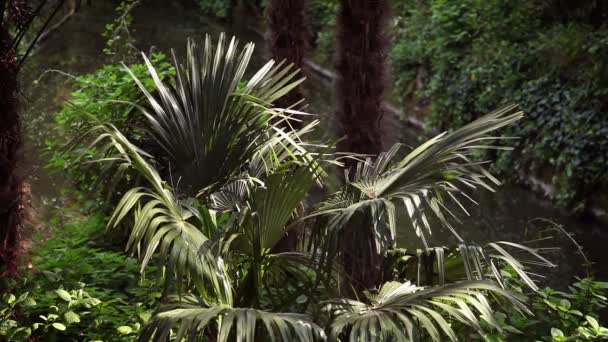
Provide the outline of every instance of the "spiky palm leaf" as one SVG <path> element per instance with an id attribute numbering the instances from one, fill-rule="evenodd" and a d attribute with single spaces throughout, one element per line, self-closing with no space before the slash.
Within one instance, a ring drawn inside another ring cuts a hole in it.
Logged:
<path id="1" fill-rule="evenodd" d="M 529 312 L 518 295 L 505 291 L 490 281 L 465 281 L 443 286 L 427 288 L 419 287 L 410 283 L 388 282 L 375 294 L 367 294 L 367 302 L 343 299 L 331 301 L 326 308 L 335 316 L 331 324 L 330 341 L 363 342 L 386 341 L 415 341 L 418 329 L 424 330 L 435 341 L 440 341 L 443 334 L 453 341 L 457 341 L 456 334 L 444 317 L 448 316 L 464 324 L 472 327 L 483 335 L 482 321 L 497 330 L 502 329 L 494 319 L 493 311 L 483 293 L 492 293 L 509 302 L 521 311 Z"/>
<path id="2" fill-rule="evenodd" d="M 203 247 L 209 239 L 202 231 L 203 222 L 196 219 L 202 216 L 199 212 L 180 202 L 171 188 L 163 181 L 158 172 L 146 159 L 149 155 L 134 145 L 113 125 L 105 124 L 97 124 L 72 142 L 74 146 L 89 136 L 98 135 L 90 145 L 91 148 L 96 146 L 109 153 L 114 150 L 113 156 L 97 161 L 101 162 L 109 160 L 134 169 L 148 181 L 148 187 L 136 187 L 126 192 L 116 207 L 108 223 L 108 228 L 116 228 L 130 213 L 134 213 L 134 221 L 126 249 L 140 256 L 143 272 L 153 256 L 158 252 L 161 264 L 166 267 L 168 283 L 180 289 L 185 275 L 190 275 L 200 292 L 205 294 L 210 290 L 212 291 L 206 299 L 216 303 L 232 304 L 232 294 L 229 279 L 224 270 L 222 259 L 206 252 Z"/>
<path id="3" fill-rule="evenodd" d="M 484 163 L 472 161 L 474 153 L 483 149 L 509 149 L 491 143 L 507 138 L 487 135 L 491 132 L 517 121 L 522 117 L 522 113 L 515 111 L 515 107 L 509 106 L 489 114 L 453 132 L 441 134 L 424 143 L 401 159 L 397 158 L 400 146 L 395 144 L 388 152 L 381 153 L 375 161 L 369 160 L 358 164 L 344 188 L 317 206 L 307 218 L 322 216 L 327 218 L 328 222 L 315 233 L 328 237 L 322 239 L 324 242 L 337 240 L 328 238 L 349 227 L 359 227 L 350 223 L 357 213 L 367 213 L 369 221 L 364 223 L 364 227 L 370 227 L 369 237 L 375 241 L 375 253 L 384 253 L 396 240 L 397 225 L 396 214 L 396 204 L 402 203 L 417 234 L 421 239 L 425 247 L 428 247 L 427 236 L 431 234 L 431 227 L 428 217 L 429 211 L 461 241 L 462 240 L 446 216 L 456 217 L 448 207 L 448 201 L 456 204 L 467 214 L 465 207 L 460 202 L 463 198 L 474 202 L 464 189 L 486 188 L 493 191 L 493 186 L 501 183 L 483 167 Z M 336 250 L 337 246 L 326 246 L 325 250 Z"/>
<path id="4" fill-rule="evenodd" d="M 191 195 L 195 195 L 200 191 L 207 195 L 218 189 L 233 177 L 244 171 L 244 167 L 267 141 L 286 134 L 279 122 L 287 120 L 283 111 L 276 111 L 271 108 L 271 103 L 298 85 L 303 79 L 293 80 L 299 70 L 292 70 L 292 66 L 277 65 L 271 60 L 248 81 L 243 84 L 243 79 L 254 48 L 253 43 L 248 43 L 239 53 L 237 40 L 233 37 L 228 44 L 223 33 L 215 46 L 207 34 L 202 50 L 193 40 L 188 40 L 186 65 L 182 66 L 173 53 L 174 65 L 177 73 L 174 85 L 167 85 L 158 75 L 154 67 L 144 54 L 144 60 L 155 83 L 158 97 L 149 93 L 138 78 L 129 71 L 147 99 L 149 108 L 139 107 L 148 120 L 147 130 L 169 159 L 175 172 Z M 302 150 L 293 140 L 282 148 Z"/>
<path id="5" fill-rule="evenodd" d="M 227 306 L 218 306 L 207 308 L 184 306 L 156 314 L 145 327 L 139 337 L 139 341 L 145 342 L 152 341 L 166 341 L 170 335 L 173 327 L 176 327 L 175 341 L 180 341 L 188 335 L 190 341 L 207 341 L 209 336 L 215 337 L 218 342 L 236 341 L 241 342 L 272 341 L 288 341 L 311 342 L 325 340 L 325 332 L 306 315 L 287 313 L 277 313 L 249 308 L 234 308 Z"/>
<path id="6" fill-rule="evenodd" d="M 448 282 L 465 279 L 472 280 L 484 280 L 491 279 L 505 289 L 502 271 L 506 266 L 516 272 L 524 283 L 533 291 L 537 291 L 538 287 L 532 278 L 535 274 L 531 272 L 531 267 L 535 266 L 542 267 L 553 267 L 557 266 L 540 254 L 540 250 L 526 245 L 505 241 L 489 242 L 483 246 L 461 244 L 452 250 L 442 247 L 438 247 L 426 249 L 419 249 L 414 252 L 398 249 L 389 251 L 390 256 L 387 260 L 386 268 L 400 273 L 408 279 L 415 279 L 418 285 L 444 285 Z"/>

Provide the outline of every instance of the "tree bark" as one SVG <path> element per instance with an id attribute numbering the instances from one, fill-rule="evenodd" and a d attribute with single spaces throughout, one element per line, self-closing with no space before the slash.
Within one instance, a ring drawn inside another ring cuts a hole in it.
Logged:
<path id="1" fill-rule="evenodd" d="M 383 145 L 381 125 L 383 114 L 382 104 L 385 87 L 385 50 L 387 43 L 385 31 L 389 12 L 388 0 L 340 0 L 340 7 L 337 20 L 337 44 L 338 48 L 335 65 L 337 76 L 336 85 L 337 107 L 336 117 L 339 130 L 338 136 L 347 136 L 338 147 L 341 151 L 375 155 L 383 151 Z M 366 213 L 357 218 L 351 220 L 349 233 L 342 236 L 339 245 L 343 265 L 346 272 L 350 275 L 354 287 L 357 291 L 378 287 L 382 281 L 383 251 L 378 251 L 374 244 L 370 220 Z"/>
<path id="2" fill-rule="evenodd" d="M 302 69 L 304 56 L 307 48 L 307 31 L 305 23 L 305 12 L 306 0 L 271 0 L 267 7 L 267 15 L 269 28 L 266 37 L 267 43 L 271 52 L 273 59 L 278 62 L 284 61 L 288 64 L 293 64 L 296 69 Z M 301 89 L 298 87 L 276 101 L 275 106 L 282 108 L 287 108 L 295 104 L 303 98 Z"/>
<path id="3" fill-rule="evenodd" d="M 306 0 L 271 0 L 268 4 L 267 8 L 268 30 L 266 37 L 267 43 L 273 59 L 278 62 L 285 61 L 286 65 L 293 64 L 294 70 L 302 70 L 304 57 L 307 46 L 307 31 L 305 23 L 305 12 Z M 284 238 L 275 247 L 274 252 L 284 252 L 296 250 L 300 239 L 298 231 L 292 230 L 291 232 L 287 232 Z M 303 95 L 299 86 L 274 102 L 274 106 L 281 108 L 289 108 L 303 99 Z M 290 121 L 290 125 L 296 129 L 302 126 L 300 121 Z M 297 214 L 302 214 L 299 210 Z"/>
<path id="4" fill-rule="evenodd" d="M 389 9 L 387 0 L 340 0 L 340 7 L 337 20 L 337 44 L 338 48 L 335 65 L 338 76 L 336 83 L 337 109 L 337 120 L 339 131 L 339 135 L 348 137 L 339 146 L 341 151 L 376 155 L 383 151 L 381 124 L 383 114 L 382 103 L 385 87 L 385 50 L 387 42 L 385 31 Z"/>
<path id="5" fill-rule="evenodd" d="M 20 118 L 18 113 L 17 82 L 18 61 L 16 53 L 11 47 L 11 40 L 7 22 L 1 20 L 0 25 L 0 275 L 15 275 L 17 271 L 17 258 L 20 247 L 20 226 L 22 210 L 21 201 L 21 181 L 16 171 L 21 147 L 21 133 Z M 0 1 L 0 18 L 4 18 L 4 13 L 6 1 Z"/>

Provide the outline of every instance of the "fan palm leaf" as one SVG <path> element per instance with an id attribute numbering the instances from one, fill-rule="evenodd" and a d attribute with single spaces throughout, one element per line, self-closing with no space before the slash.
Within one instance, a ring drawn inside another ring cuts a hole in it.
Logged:
<path id="1" fill-rule="evenodd" d="M 464 281 L 442 286 L 426 288 L 409 283 L 389 282 L 383 285 L 377 294 L 367 294 L 367 301 L 363 302 L 355 300 L 341 299 L 330 301 L 326 307 L 334 316 L 331 326 L 330 341 L 370 342 L 377 341 L 415 341 L 418 329 L 424 331 L 435 341 L 440 341 L 443 334 L 453 341 L 457 341 L 456 335 L 449 323 L 443 318 L 447 316 L 473 328 L 483 335 L 482 321 L 494 329 L 502 330 L 493 317 L 493 311 L 483 293 L 491 293 L 505 300 L 523 312 L 529 312 L 523 303 L 523 298 L 518 295 L 505 291 L 490 281 Z"/>
<path id="2" fill-rule="evenodd" d="M 202 215 L 191 207 L 183 204 L 162 179 L 157 170 L 144 158 L 150 156 L 133 144 L 115 127 L 109 124 L 98 124 L 89 130 L 71 143 L 76 146 L 79 140 L 84 140 L 88 136 L 97 135 L 89 147 L 102 145 L 101 149 L 107 151 L 115 150 L 112 156 L 98 160 L 98 162 L 111 161 L 134 169 L 148 181 L 148 187 L 135 187 L 126 192 L 120 200 L 108 222 L 108 229 L 116 228 L 129 214 L 133 214 L 134 221 L 127 244 L 126 249 L 139 255 L 142 263 L 142 273 L 154 255 L 159 254 L 161 264 L 166 267 L 166 272 L 169 276 L 167 285 L 173 285 L 180 290 L 185 275 L 191 275 L 201 293 L 207 293 L 208 289 L 212 291 L 208 299 L 213 302 L 232 303 L 232 295 L 229 279 L 224 270 L 222 259 L 209 253 L 203 247 L 209 239 L 201 229 L 203 222 L 197 219 Z"/>
<path id="3" fill-rule="evenodd" d="M 470 280 L 493 280 L 503 288 L 505 288 L 503 275 L 501 271 L 507 267 L 516 272 L 521 280 L 533 291 L 537 291 L 538 287 L 533 278 L 534 274 L 530 272 L 531 267 L 555 267 L 556 265 L 541 255 L 538 249 L 521 244 L 505 241 L 489 242 L 483 246 L 461 244 L 456 248 L 452 250 L 442 247 L 419 249 L 413 253 L 398 249 L 389 251 L 390 256 L 387 260 L 386 269 L 397 270 L 407 278 L 416 280 L 417 285 L 444 285 L 448 282 L 465 279 Z M 398 266 L 400 260 L 406 262 Z M 407 266 L 413 264 L 412 268 Z"/>
<path id="4" fill-rule="evenodd" d="M 248 81 L 243 80 L 254 48 L 252 42 L 239 51 L 237 39 L 233 37 L 228 43 L 223 33 L 215 45 L 208 34 L 201 49 L 194 40 L 188 39 L 186 65 L 181 65 L 173 51 L 176 80 L 170 84 L 161 79 L 149 59 L 143 54 L 143 58 L 154 81 L 157 95 L 148 92 L 141 81 L 129 70 L 131 76 L 141 89 L 148 102 L 147 107 L 139 106 L 147 120 L 146 131 L 162 149 L 189 193 L 195 195 L 200 191 L 208 195 L 228 182 L 233 177 L 244 171 L 244 167 L 267 141 L 286 134 L 280 122 L 290 120 L 285 111 L 272 110 L 271 103 L 299 85 L 304 79 L 293 80 L 299 71 L 271 60 Z M 294 140 L 290 140 L 283 148 L 301 151 Z"/>
<path id="5" fill-rule="evenodd" d="M 483 167 L 484 162 L 473 162 L 473 157 L 480 149 L 508 149 L 508 147 L 498 146 L 492 143 L 507 138 L 487 134 L 519 120 L 523 113 L 515 111 L 515 107 L 509 106 L 489 114 L 451 133 L 443 133 L 424 143 L 402 158 L 398 160 L 399 145 L 395 145 L 388 151 L 380 154 L 375 161 L 369 159 L 356 165 L 354 171 L 347 175 L 345 187 L 317 206 L 307 218 L 322 216 L 327 217 L 327 224 L 320 227 L 316 233 L 325 236 L 334 235 L 348 227 L 359 227 L 351 222 L 357 213 L 367 213 L 369 221 L 362 225 L 370 229 L 369 236 L 375 241 L 375 253 L 384 253 L 396 240 L 397 225 L 396 214 L 396 205 L 402 203 L 414 229 L 424 246 L 428 247 L 427 239 L 432 232 L 431 226 L 428 216 L 432 214 L 462 242 L 460 237 L 450 222 L 447 216 L 457 217 L 448 206 L 448 202 L 454 203 L 467 214 L 465 207 L 461 202 L 463 198 L 474 202 L 465 190 L 483 188 L 492 190 L 501 183 Z M 324 246 L 325 250 L 336 249 L 336 246 Z M 336 239 L 324 238 L 325 243 Z"/>
<path id="6" fill-rule="evenodd" d="M 166 341 L 171 334 L 172 327 L 176 327 L 175 341 L 180 341 L 187 335 L 191 341 L 199 340 L 206 341 L 205 336 L 214 336 L 218 342 L 235 341 L 241 342 L 270 341 L 288 341 L 311 342 L 325 340 L 325 332 L 306 315 L 289 313 L 277 313 L 249 308 L 234 308 L 227 306 L 216 306 L 208 308 L 185 306 L 160 313 L 154 316 L 143 329 L 138 341 Z M 209 325 L 214 325 L 213 329 Z"/>

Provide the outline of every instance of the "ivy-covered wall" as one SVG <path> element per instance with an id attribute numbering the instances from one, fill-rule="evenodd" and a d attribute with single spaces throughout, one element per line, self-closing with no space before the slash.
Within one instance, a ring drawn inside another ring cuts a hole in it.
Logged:
<path id="1" fill-rule="evenodd" d="M 429 98 L 430 108 L 429 122 L 433 128 L 447 129 L 459 126 L 505 103 L 516 102 L 528 116 L 509 133 L 521 138 L 514 143 L 517 151 L 501 153 L 496 168 L 505 175 L 515 177 L 525 173 L 542 177 L 556 188 L 557 203 L 578 210 L 583 209 L 596 190 L 608 184 L 608 58 L 608 4 L 601 1 L 466 0 L 460 1 L 438 0 L 415 1 L 395 0 L 395 25 L 394 46 L 391 56 L 395 86 L 403 103 L 412 98 Z"/>

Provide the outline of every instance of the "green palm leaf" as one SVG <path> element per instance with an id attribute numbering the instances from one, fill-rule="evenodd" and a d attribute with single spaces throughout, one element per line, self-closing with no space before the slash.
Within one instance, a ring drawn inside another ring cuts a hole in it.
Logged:
<path id="1" fill-rule="evenodd" d="M 166 266 L 168 276 L 168 285 L 174 285 L 180 290 L 185 275 L 191 275 L 201 293 L 206 293 L 210 288 L 212 292 L 208 298 L 211 302 L 232 303 L 232 297 L 229 279 L 224 270 L 222 259 L 204 251 L 203 245 L 210 239 L 201 231 L 204 222 L 195 220 L 202 216 L 192 208 L 181 203 L 173 192 L 161 178 L 158 172 L 144 157 L 148 155 L 132 143 L 113 125 L 101 124 L 93 127 L 79 138 L 84 140 L 86 136 L 97 135 L 90 146 L 95 146 L 105 143 L 108 147 L 103 148 L 108 151 L 114 149 L 115 153 L 112 157 L 100 160 L 102 162 L 108 159 L 134 169 L 148 181 L 150 187 L 136 187 L 126 192 L 116 207 L 108 223 L 108 228 L 115 228 L 133 213 L 134 221 L 126 249 L 140 256 L 143 272 L 153 256 L 158 253 L 162 265 Z"/>
<path id="2" fill-rule="evenodd" d="M 462 199 L 473 201 L 464 190 L 484 188 L 494 191 L 492 187 L 501 183 L 483 167 L 483 162 L 472 162 L 474 154 L 481 149 L 509 149 L 492 143 L 508 138 L 487 135 L 492 131 L 499 129 L 520 119 L 523 115 L 512 106 L 493 112 L 451 133 L 443 133 L 424 143 L 402 158 L 398 160 L 399 145 L 395 145 L 388 151 L 380 154 L 375 161 L 369 159 L 358 164 L 347 180 L 345 187 L 317 206 L 307 218 L 322 216 L 327 217 L 327 224 L 320 226 L 315 234 L 327 237 L 334 235 L 349 227 L 360 227 L 351 223 L 358 213 L 366 213 L 368 222 L 363 225 L 370 228 L 369 236 L 375 241 L 375 253 L 384 253 L 396 240 L 397 225 L 396 214 L 397 204 L 402 203 L 416 233 L 421 239 L 425 247 L 428 247 L 427 239 L 432 231 L 428 215 L 434 215 L 445 226 L 451 230 L 458 239 L 462 240 L 446 216 L 457 218 L 447 206 L 448 201 L 454 203 L 467 214 L 465 206 L 461 203 Z M 336 245 L 330 246 L 326 245 L 323 250 L 336 250 Z M 336 239 L 324 238 L 323 241 L 336 241 Z"/>
<path id="3" fill-rule="evenodd" d="M 304 80 L 294 80 L 298 71 L 270 61 L 247 82 L 243 81 L 254 47 L 251 42 L 239 51 L 237 40 L 233 37 L 228 43 L 223 33 L 215 46 L 208 34 L 201 49 L 194 40 L 188 40 L 186 65 L 182 66 L 173 53 L 176 78 L 172 85 L 166 84 L 158 75 L 154 67 L 144 54 L 144 60 L 154 81 L 158 95 L 154 96 L 146 90 L 142 83 L 133 73 L 129 72 L 147 99 L 148 107 L 139 107 L 148 121 L 146 129 L 153 139 L 163 150 L 188 193 L 195 195 L 200 191 L 208 195 L 245 170 L 245 166 L 261 148 L 267 146 L 266 142 L 277 138 L 285 141 L 278 154 L 285 154 L 287 149 L 299 154 L 304 149 L 294 140 L 281 139 L 290 132 L 281 122 L 291 120 L 284 110 L 273 110 L 270 105 Z"/>
<path id="4" fill-rule="evenodd" d="M 392 282 L 386 283 L 377 294 L 367 294 L 367 302 L 345 299 L 331 301 L 326 307 L 334 316 L 331 326 L 330 341 L 370 342 L 377 341 L 415 341 L 418 329 L 425 332 L 435 341 L 440 341 L 443 334 L 453 341 L 457 341 L 456 334 L 444 317 L 448 316 L 475 329 L 484 336 L 482 321 L 497 330 L 502 330 L 493 317 L 493 312 L 484 294 L 490 293 L 503 299 L 522 311 L 529 312 L 524 305 L 520 296 L 503 290 L 490 281 L 464 281 L 448 285 L 428 288 L 419 287 L 408 282 L 404 283 Z"/>
<path id="5" fill-rule="evenodd" d="M 166 341 L 170 334 L 172 328 L 176 328 L 175 341 L 181 341 L 184 337 L 189 336 L 189 340 L 208 340 L 203 336 L 214 336 L 218 342 L 235 341 L 241 342 L 270 341 L 290 341 L 311 342 L 325 340 L 325 335 L 323 330 L 305 315 L 289 313 L 275 313 L 249 308 L 234 308 L 227 306 L 219 306 L 208 308 L 186 306 L 162 312 L 154 316 L 144 328 L 139 337 L 139 341 Z"/>

